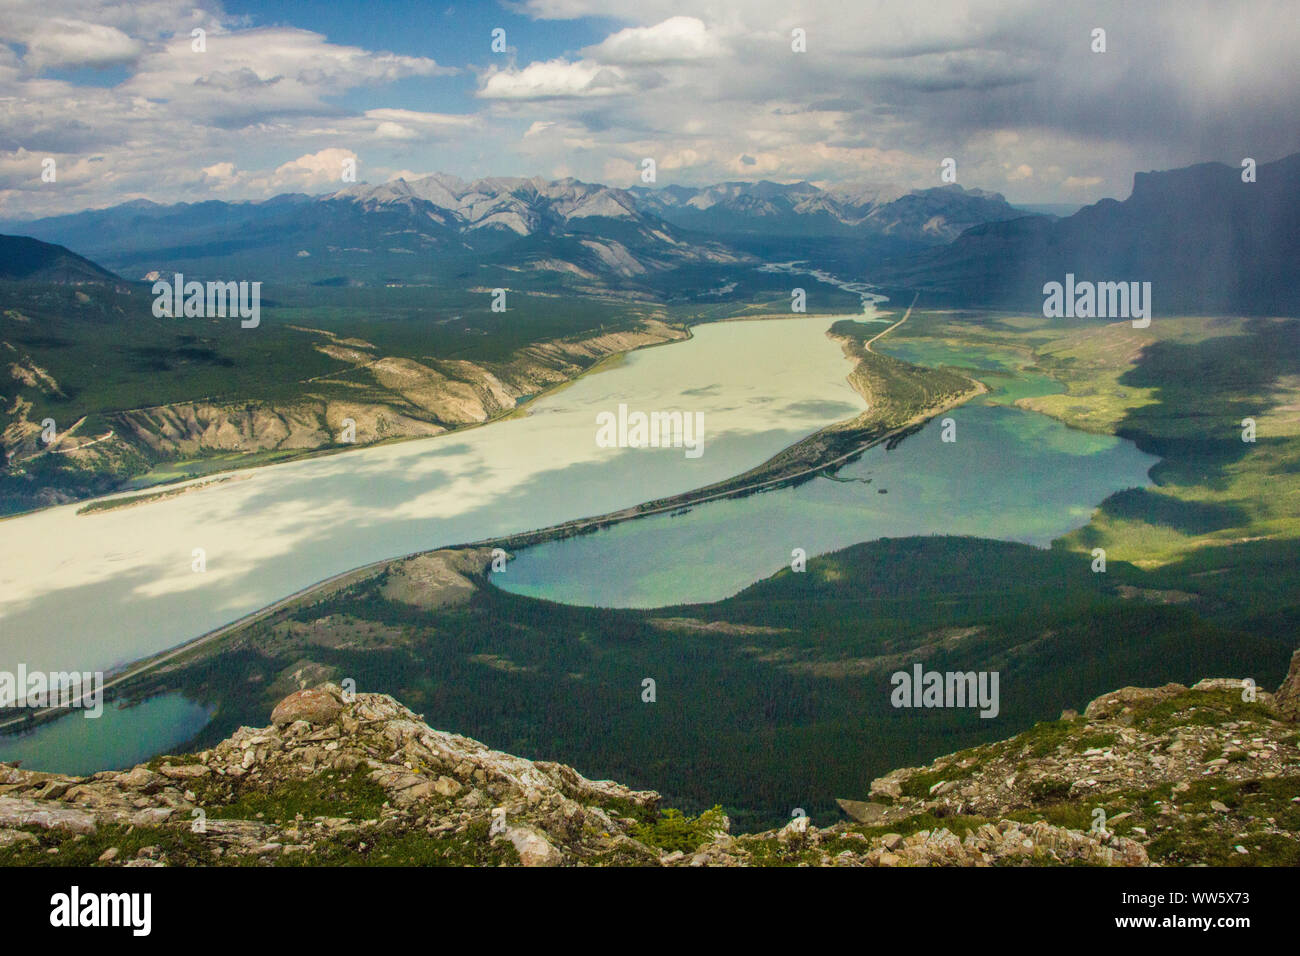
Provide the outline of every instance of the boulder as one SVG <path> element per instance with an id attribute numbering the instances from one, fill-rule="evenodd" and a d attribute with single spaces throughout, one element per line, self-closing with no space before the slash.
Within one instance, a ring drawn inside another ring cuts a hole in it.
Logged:
<path id="1" fill-rule="evenodd" d="M 300 720 L 312 725 L 321 725 L 330 723 L 343 711 L 340 688 L 329 684 L 297 691 L 284 698 L 274 709 L 271 716 L 272 722 L 277 726 L 288 725 Z"/>
<path id="2" fill-rule="evenodd" d="M 874 824 L 880 820 L 887 808 L 884 804 L 865 801 L 852 800 L 843 798 L 837 798 L 837 803 L 841 810 L 851 819 L 859 823 Z"/>
<path id="3" fill-rule="evenodd" d="M 539 829 L 530 826 L 508 827 L 503 836 L 513 844 L 518 854 L 521 865 L 526 867 L 553 866 L 559 865 L 563 860 L 563 855 L 546 837 Z"/>

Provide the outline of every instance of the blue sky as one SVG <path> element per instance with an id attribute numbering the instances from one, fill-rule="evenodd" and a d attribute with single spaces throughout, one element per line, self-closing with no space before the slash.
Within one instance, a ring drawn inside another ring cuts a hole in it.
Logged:
<path id="1" fill-rule="evenodd" d="M 518 51 L 517 57 L 529 61 L 559 58 L 598 42 L 625 24 L 605 17 L 587 17 L 571 20 L 540 20 L 504 5 L 491 2 L 442 3 L 413 0 L 385 0 L 381 3 L 228 2 L 223 5 L 230 14 L 246 18 L 252 26 L 292 26 L 318 32 L 337 43 L 436 59 L 438 63 L 467 70 L 457 77 L 432 80 L 422 78 L 400 81 L 382 89 L 356 89 L 340 97 L 340 105 L 357 110 L 387 106 L 443 112 L 473 113 L 478 107 L 474 94 L 477 84 L 471 67 L 489 64 L 501 56 L 490 51 L 491 30 L 505 29 L 508 46 Z"/>
<path id="2" fill-rule="evenodd" d="M 284 192 L 328 193 L 344 186 L 341 169 L 355 162 L 361 182 L 442 171 L 461 176 L 571 176 L 622 187 L 636 184 L 643 159 L 656 160 L 659 184 L 700 185 L 735 179 L 914 188 L 937 185 L 943 159 L 956 159 L 958 184 L 998 191 L 1017 202 L 1078 204 L 1128 195 L 1134 172 L 1250 157 L 1263 163 L 1300 150 L 1300 23 L 1291 0 L 1150 0 L 1099 0 L 1084 6 L 1037 0 L 694 0 L 512 0 L 508 3 L 331 2 L 307 3 L 198 0 L 0 0 L 0 218 L 23 218 L 134 200 L 258 199 Z M 507 53 L 489 49 L 494 28 L 506 30 Z M 206 30 L 204 50 L 193 50 L 193 29 Z M 1106 30 L 1105 51 L 1094 50 L 1093 30 Z M 40 175 L 48 160 L 57 164 L 54 182 Z"/>

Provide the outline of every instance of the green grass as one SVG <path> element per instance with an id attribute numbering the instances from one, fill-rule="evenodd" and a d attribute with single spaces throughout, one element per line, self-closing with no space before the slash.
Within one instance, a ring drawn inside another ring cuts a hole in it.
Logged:
<path id="1" fill-rule="evenodd" d="M 347 816 L 358 820 L 377 817 L 388 797 L 383 788 L 369 779 L 369 769 L 360 767 L 349 774 L 338 771 L 328 771 L 307 777 L 278 782 L 270 789 L 243 777 L 229 785 L 221 778 L 208 777 L 190 784 L 211 819 L 246 819 L 282 823 L 302 818 Z"/>
<path id="2" fill-rule="evenodd" d="M 116 847 L 119 852 L 117 859 L 122 862 L 135 858 L 139 851 L 148 847 L 156 847 L 167 852 L 174 865 L 210 865 L 215 861 L 200 835 L 190 833 L 188 827 L 145 827 L 118 825 L 100 826 L 93 834 L 75 834 L 62 829 L 28 831 L 40 838 L 40 844 L 19 843 L 0 849 L 0 867 L 21 866 L 81 867 L 94 865 L 107 850 Z"/>

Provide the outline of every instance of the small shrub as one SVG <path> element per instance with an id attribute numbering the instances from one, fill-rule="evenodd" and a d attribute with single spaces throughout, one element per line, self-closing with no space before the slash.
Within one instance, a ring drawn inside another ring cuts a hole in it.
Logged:
<path id="1" fill-rule="evenodd" d="M 721 807 L 717 805 L 695 817 L 686 816 L 676 809 L 667 809 L 651 824 L 638 824 L 634 832 L 637 839 L 644 843 L 669 851 L 691 852 L 721 832 L 725 832 L 728 825 L 726 816 Z"/>

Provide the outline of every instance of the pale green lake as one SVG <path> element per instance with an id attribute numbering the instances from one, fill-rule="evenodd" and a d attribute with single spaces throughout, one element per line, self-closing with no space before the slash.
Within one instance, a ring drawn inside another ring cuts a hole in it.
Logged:
<path id="1" fill-rule="evenodd" d="M 692 340 L 634 352 L 611 370 L 588 376 L 532 403 L 526 416 L 448 435 L 248 470 L 232 480 L 168 499 L 79 516 L 76 505 L 62 506 L 0 522 L 0 670 L 110 670 L 186 641 L 333 575 L 385 558 L 534 529 L 687 491 L 742 473 L 815 430 L 861 412 L 864 403 L 846 382 L 850 366 L 839 345 L 825 336 L 833 317 L 731 322 L 695 327 Z M 704 422 L 704 453 L 689 459 L 681 448 L 602 448 L 596 444 L 596 415 L 622 403 L 634 410 L 700 412 Z M 206 571 L 192 571 L 195 548 L 205 551 Z"/>
<path id="2" fill-rule="evenodd" d="M 830 477 L 818 477 L 795 486 L 695 506 L 687 512 L 643 518 L 585 535 L 522 549 L 504 572 L 493 575 L 495 585 L 514 593 L 579 605 L 615 607 L 655 607 L 720 600 L 790 565 L 795 547 L 812 556 L 878 538 L 941 534 L 976 536 L 1046 546 L 1054 539 L 1087 523 L 1099 502 L 1118 490 L 1151 485 L 1147 471 L 1159 460 L 1121 439 L 1078 431 L 1045 416 L 1001 405 L 995 392 L 990 401 L 971 404 L 935 420 L 891 449 L 878 444 Z M 1009 391 L 1042 394 L 1014 376 L 1004 380 Z M 955 442 L 942 442 L 943 418 L 956 424 Z"/>

